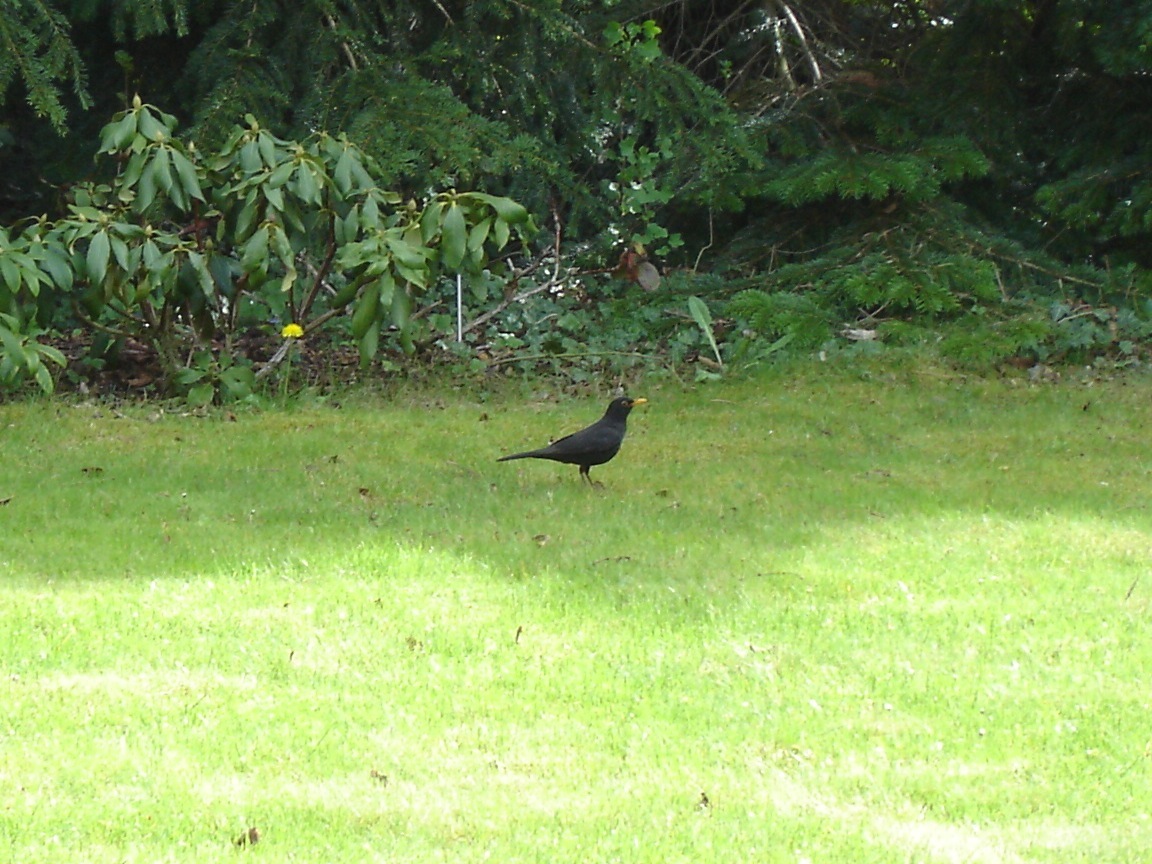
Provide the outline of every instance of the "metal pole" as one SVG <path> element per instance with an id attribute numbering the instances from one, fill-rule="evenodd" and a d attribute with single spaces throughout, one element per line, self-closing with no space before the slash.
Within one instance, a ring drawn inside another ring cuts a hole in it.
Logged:
<path id="1" fill-rule="evenodd" d="M 456 294 L 457 308 L 457 341 L 463 343 L 463 326 L 462 303 L 462 278 L 460 272 L 457 275 L 457 290 Z"/>

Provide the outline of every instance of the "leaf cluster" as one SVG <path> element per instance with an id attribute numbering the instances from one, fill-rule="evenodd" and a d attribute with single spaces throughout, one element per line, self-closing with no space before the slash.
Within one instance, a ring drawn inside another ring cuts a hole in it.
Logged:
<path id="1" fill-rule="evenodd" d="M 533 230 L 526 208 L 509 199 L 478 192 L 440 192 L 424 207 L 380 186 L 373 161 L 346 137 L 317 133 L 301 141 L 280 139 L 249 115 L 217 152 L 204 152 L 174 136 L 175 118 L 137 99 L 102 130 L 101 153 L 119 166 L 112 183 L 78 185 L 61 220 L 36 219 L 0 248 L 0 267 L 6 285 L 0 297 L 11 308 L 23 302 L 38 316 L 63 302 L 90 328 L 151 344 L 160 356 L 169 386 L 203 388 L 206 378 L 234 395 L 252 380 L 232 362 L 230 341 L 240 328 L 290 321 L 299 337 L 351 309 L 351 330 L 366 363 L 376 355 L 385 320 L 392 322 L 401 344 L 411 349 L 409 326 L 412 300 L 427 290 L 441 271 L 479 271 L 490 252 Z"/>

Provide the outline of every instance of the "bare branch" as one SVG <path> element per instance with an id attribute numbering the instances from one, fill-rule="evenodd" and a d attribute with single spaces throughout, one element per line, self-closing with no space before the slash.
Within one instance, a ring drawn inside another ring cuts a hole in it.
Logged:
<path id="1" fill-rule="evenodd" d="M 294 339 L 285 339 L 270 359 L 256 372 L 254 376 L 256 380 L 261 380 L 266 377 L 276 368 L 280 365 L 287 356 L 293 342 L 298 341 Z"/>
<path id="2" fill-rule="evenodd" d="M 359 66 L 351 47 L 347 41 L 341 41 L 340 46 L 350 67 L 354 71 L 358 71 Z M 329 28 L 335 33 L 338 28 L 336 18 L 330 14 L 325 16 Z"/>
<path id="3" fill-rule="evenodd" d="M 440 1 L 441 0 L 432 0 L 433 4 L 443 15 L 449 24 L 455 26 L 455 22 L 451 15 Z"/>
<path id="4" fill-rule="evenodd" d="M 809 44 L 802 25 L 789 5 L 781 0 L 777 0 L 779 7 L 788 18 L 796 34 L 812 72 L 815 83 L 821 82 L 823 76 L 816 58 Z"/>

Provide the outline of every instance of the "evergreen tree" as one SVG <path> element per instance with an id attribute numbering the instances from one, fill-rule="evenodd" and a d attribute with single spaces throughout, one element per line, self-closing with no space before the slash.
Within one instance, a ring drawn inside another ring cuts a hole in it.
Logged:
<path id="1" fill-rule="evenodd" d="M 99 125 L 137 94 L 177 115 L 187 136 L 214 147 L 246 112 L 287 137 L 344 130 L 368 149 L 390 185 L 412 195 L 459 184 L 521 199 L 541 219 L 554 213 L 586 267 L 604 269 L 625 244 L 641 244 L 665 265 L 712 268 L 729 278 L 700 284 L 715 305 L 740 295 L 730 312 L 753 329 L 782 327 L 800 342 L 817 345 L 847 325 L 886 327 L 960 317 L 977 330 L 991 317 L 1021 313 L 1060 324 L 1064 307 L 1121 305 L 1143 317 L 1152 257 L 1152 114 L 1152 0 L 900 0 L 815 0 L 802 4 L 785 0 L 306 0 L 302 2 L 33 0 L 0 4 L 0 85 L 7 105 L 0 154 L 7 176 L 48 180 L 5 191 L 5 221 L 57 205 L 54 190 L 92 172 L 86 156 Z"/>

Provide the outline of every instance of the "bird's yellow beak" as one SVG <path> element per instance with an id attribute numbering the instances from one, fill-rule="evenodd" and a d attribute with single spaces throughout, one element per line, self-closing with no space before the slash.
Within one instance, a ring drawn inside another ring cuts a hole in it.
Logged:
<path id="1" fill-rule="evenodd" d="M 637 405 L 644 404 L 649 401 L 645 398 L 639 398 L 631 400 L 631 406 L 634 407 Z"/>

